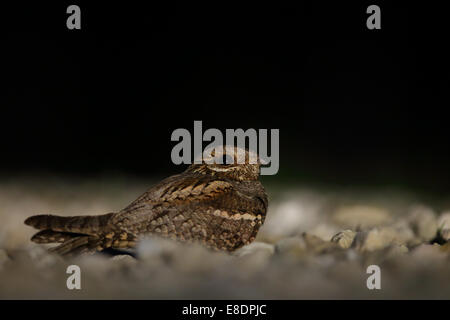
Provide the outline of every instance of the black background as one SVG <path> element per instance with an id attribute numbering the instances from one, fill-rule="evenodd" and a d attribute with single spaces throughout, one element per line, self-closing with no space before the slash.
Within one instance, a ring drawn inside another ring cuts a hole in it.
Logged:
<path id="1" fill-rule="evenodd" d="M 74 1 L 50 5 L 22 3 L 2 9 L 2 39 L 4 91 L 1 101 L 1 147 L 0 170 L 5 175 L 42 172 L 54 174 L 92 175 L 115 172 L 145 176 L 164 175 L 181 171 L 170 161 L 170 152 L 175 143 L 170 141 L 172 130 L 182 127 L 193 131 L 193 120 L 203 120 L 203 128 L 280 128 L 280 172 L 271 179 L 351 185 L 395 184 L 439 192 L 447 191 L 450 184 L 448 165 L 450 157 L 448 118 L 448 75 L 445 70 L 447 34 L 444 30 L 443 9 L 431 4 L 368 2 L 332 2 L 264 3 L 223 2 L 148 4 L 125 2 L 92 3 Z M 379 4 L 382 15 L 382 30 L 366 29 L 366 9 L 369 4 Z M 66 9 L 69 4 L 80 4 L 82 30 L 68 30 Z"/>
<path id="2" fill-rule="evenodd" d="M 135 314 L 142 314 L 161 315 L 172 318 L 182 318 L 207 319 L 209 315 L 183 315 L 183 308 L 191 305 L 197 307 L 216 307 L 216 310 L 223 310 L 223 312 L 217 311 L 212 319 L 273 319 L 274 317 L 309 314 L 320 311 L 321 315 L 335 316 L 347 313 L 350 309 L 359 314 L 366 312 L 366 319 L 379 319 L 386 315 L 386 310 L 399 317 L 412 316 L 425 309 L 444 310 L 448 306 L 449 300 L 325 300 L 321 301 L 317 300 L 231 300 L 227 301 L 221 300 L 113 300 L 60 300 L 56 301 L 46 300 L 33 300 L 23 301 L 1 300 L 0 305 L 3 310 L 10 310 L 16 314 L 26 316 L 36 316 L 36 310 L 53 310 L 45 316 L 51 319 L 58 319 L 62 313 L 65 318 L 77 318 L 85 316 L 86 312 L 99 317 L 124 318 L 129 317 L 131 312 Z M 240 315 L 226 314 L 226 305 L 259 305 L 267 305 L 263 309 L 266 314 L 261 314 L 256 317 L 252 314 Z M 67 314 L 67 310 L 72 311 Z"/>

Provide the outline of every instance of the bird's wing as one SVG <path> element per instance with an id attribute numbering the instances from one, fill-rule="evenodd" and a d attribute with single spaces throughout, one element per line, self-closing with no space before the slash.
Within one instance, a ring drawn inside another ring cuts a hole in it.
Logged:
<path id="1" fill-rule="evenodd" d="M 223 209 L 231 213 L 235 212 L 248 213 L 258 210 L 260 214 L 265 214 L 266 206 L 258 197 L 252 196 L 238 191 L 232 183 L 224 180 L 218 180 L 213 177 L 204 175 L 179 175 L 168 178 L 146 192 L 135 201 L 116 215 L 113 223 L 118 226 L 127 226 L 127 227 L 156 219 L 162 214 L 166 214 L 170 211 L 183 212 L 186 208 L 194 206 L 206 209 L 210 208 Z"/>

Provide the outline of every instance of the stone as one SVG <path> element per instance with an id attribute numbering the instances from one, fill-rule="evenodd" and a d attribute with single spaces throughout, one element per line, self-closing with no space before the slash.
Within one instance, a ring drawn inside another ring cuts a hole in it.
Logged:
<path id="1" fill-rule="evenodd" d="M 334 222 L 340 226 L 345 228 L 356 229 L 356 228 L 363 229 L 379 226 L 386 224 L 392 221 L 392 219 L 388 211 L 384 209 L 376 207 L 359 205 L 354 205 L 352 206 L 345 206 L 341 207 L 334 213 L 332 218 Z"/>
<path id="2" fill-rule="evenodd" d="M 379 250 L 369 251 L 364 251 L 363 256 L 364 265 L 370 265 L 374 264 L 378 265 L 382 263 L 387 260 L 394 259 L 398 257 L 405 256 L 409 252 L 408 248 L 404 245 L 391 244 Z"/>
<path id="3" fill-rule="evenodd" d="M 291 237 L 280 240 L 275 246 L 275 250 L 276 254 L 295 256 L 303 256 L 307 251 L 307 249 L 305 241 L 302 237 Z"/>
<path id="4" fill-rule="evenodd" d="M 296 195 L 293 197 L 287 197 L 284 200 L 277 203 L 271 204 L 271 214 L 267 216 L 265 223 L 258 236 L 263 238 L 277 241 L 287 236 L 292 236 L 297 235 L 304 231 L 311 229 L 319 223 L 321 215 L 320 214 L 320 200 L 307 194 Z"/>
<path id="5" fill-rule="evenodd" d="M 269 262 L 275 252 L 275 246 L 271 244 L 260 242 L 254 242 L 237 250 L 234 254 L 237 258 L 237 268 L 243 272 L 248 274 L 251 273 L 256 273 L 266 269 Z"/>
<path id="6" fill-rule="evenodd" d="M 444 229 L 440 230 L 440 237 L 445 241 L 449 242 L 450 240 L 450 228 L 448 229 Z"/>
<path id="7" fill-rule="evenodd" d="M 322 223 L 307 231 L 309 235 L 314 235 L 326 241 L 330 241 L 331 239 L 340 229 L 335 226 L 328 223 Z"/>
<path id="8" fill-rule="evenodd" d="M 417 245 L 420 241 L 416 237 L 408 222 L 404 219 L 397 222 L 391 226 L 383 227 L 388 232 L 392 235 L 393 239 L 392 240 L 395 244 L 402 245 Z"/>
<path id="9" fill-rule="evenodd" d="M 409 251 L 408 247 L 402 244 L 398 245 L 399 244 L 393 244 L 386 249 L 388 249 L 386 253 L 387 256 L 390 257 L 401 255 L 403 255 L 409 252 Z"/>
<path id="10" fill-rule="evenodd" d="M 308 234 L 309 233 L 305 233 L 302 235 L 306 245 L 308 251 L 312 253 L 319 254 L 329 253 L 334 251 L 341 250 L 341 248 L 338 244 L 328 241 L 326 241 L 314 235 Z"/>
<path id="11" fill-rule="evenodd" d="M 172 240 L 149 236 L 140 241 L 137 248 L 137 254 L 139 259 L 146 260 L 152 260 L 158 258 L 162 256 L 169 256 L 173 254 L 177 249 L 180 244 Z"/>
<path id="12" fill-rule="evenodd" d="M 351 230 L 345 230 L 336 234 L 332 237 L 331 242 L 337 243 L 341 248 L 346 249 L 350 248 L 356 235 L 356 232 Z"/>
<path id="13" fill-rule="evenodd" d="M 275 246 L 271 244 L 260 242 L 255 241 L 250 244 L 243 247 L 239 249 L 234 252 L 234 255 L 241 257 L 254 254 L 257 253 L 262 253 L 265 255 L 270 256 L 274 254 L 275 252 Z"/>
<path id="14" fill-rule="evenodd" d="M 438 217 L 438 228 L 443 229 L 450 229 L 450 211 L 447 211 L 443 213 Z"/>
<path id="15" fill-rule="evenodd" d="M 39 268 L 48 268 L 54 265 L 63 259 L 62 257 L 55 254 L 49 252 L 44 248 L 39 246 L 33 245 L 28 252 L 29 256 L 33 263 L 34 264 Z"/>
<path id="16" fill-rule="evenodd" d="M 124 254 L 122 255 L 117 255 L 113 257 L 112 258 L 113 261 L 120 261 L 120 263 L 128 264 L 133 265 L 137 263 L 137 260 L 133 257 L 130 255 Z"/>
<path id="17" fill-rule="evenodd" d="M 438 224 L 435 213 L 434 214 L 433 210 L 425 206 L 419 205 L 420 206 L 415 206 L 410 209 L 409 218 L 409 223 L 411 228 L 417 237 L 424 242 L 430 241 L 436 237 L 438 229 Z"/>
<path id="18" fill-rule="evenodd" d="M 352 246 L 361 252 L 370 251 L 380 250 L 386 248 L 392 244 L 396 244 L 396 233 L 394 228 L 388 227 L 382 228 L 375 228 L 367 231 L 359 232 L 356 235 Z"/>

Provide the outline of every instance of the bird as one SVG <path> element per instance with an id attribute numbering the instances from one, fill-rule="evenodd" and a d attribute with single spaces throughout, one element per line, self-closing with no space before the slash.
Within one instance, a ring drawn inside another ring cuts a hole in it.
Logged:
<path id="1" fill-rule="evenodd" d="M 252 242 L 265 220 L 268 207 L 268 197 L 264 187 L 259 180 L 261 161 L 255 152 L 235 146 L 226 145 L 221 148 L 205 149 L 200 161 L 195 161 L 182 173 L 168 177 L 149 189 L 122 210 L 101 215 L 61 216 L 45 214 L 31 216 L 25 220 L 24 224 L 41 230 L 32 236 L 31 241 L 40 244 L 58 243 L 48 251 L 64 256 L 70 256 L 82 254 L 126 250 L 134 250 L 142 239 L 147 236 L 167 238 L 186 243 L 197 243 L 216 251 L 232 252 Z"/>

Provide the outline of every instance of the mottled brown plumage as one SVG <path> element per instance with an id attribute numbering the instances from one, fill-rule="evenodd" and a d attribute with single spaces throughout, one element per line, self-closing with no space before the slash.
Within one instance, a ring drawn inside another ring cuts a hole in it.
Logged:
<path id="1" fill-rule="evenodd" d="M 198 164 L 193 164 L 183 173 L 169 177 L 151 188 L 128 206 L 119 212 L 96 216 L 84 216 L 62 217 L 50 215 L 39 215 L 28 218 L 24 223 L 41 230 L 32 237 L 32 241 L 39 243 L 63 243 L 51 250 L 62 255 L 117 249 L 133 248 L 143 235 L 156 235 L 184 242 L 199 242 L 210 248 L 218 250 L 232 251 L 253 241 L 266 216 L 268 201 L 264 188 L 258 180 L 260 162 L 251 161 L 253 154 L 245 150 L 228 146 L 223 153 L 219 150 L 212 151 L 209 158 Z M 225 156 L 232 156 L 233 164 L 210 163 L 214 159 L 219 161 Z M 244 164 L 237 164 L 239 158 L 241 163 L 242 156 L 246 157 Z"/>

